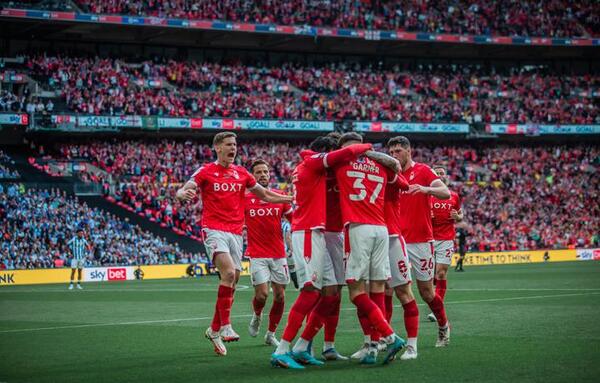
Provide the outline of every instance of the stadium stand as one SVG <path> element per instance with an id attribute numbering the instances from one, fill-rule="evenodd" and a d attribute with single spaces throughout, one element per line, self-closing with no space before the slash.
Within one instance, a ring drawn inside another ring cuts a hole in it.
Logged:
<path id="1" fill-rule="evenodd" d="M 90 266 L 190 263 L 205 262 L 198 254 L 191 254 L 181 250 L 177 245 L 169 245 L 165 240 L 144 231 L 138 227 L 101 210 L 90 208 L 85 204 L 57 189 L 26 189 L 23 184 L 0 184 L 0 269 L 22 269 L 62 267 L 67 261 L 66 243 L 74 234 L 77 227 L 85 227 L 86 235 L 93 246 L 93 255 L 88 262 Z"/>
<path id="2" fill-rule="evenodd" d="M 37 56 L 27 61 L 28 69 L 37 75 L 46 76 L 49 86 L 59 92 L 71 110 L 84 114 L 188 116 L 322 120 L 363 120 L 427 122 L 589 124 L 600 123 L 597 93 L 600 86 L 600 77 L 594 74 L 560 74 L 542 66 L 499 68 L 474 65 L 398 65 L 388 68 L 372 65 L 333 64 L 320 66 L 286 63 L 275 66 L 255 66 L 238 63 L 232 65 L 176 61 L 128 63 L 120 59 Z M 38 112 L 48 108 L 39 102 L 35 105 Z"/>
<path id="3" fill-rule="evenodd" d="M 337 0 L 250 1 L 246 0 L 212 0 L 199 2 L 182 0 L 168 1 L 112 0 L 91 1 L 87 0 L 75 1 L 84 11 L 93 13 L 139 15 L 196 19 L 210 19 L 268 24 L 325 26 L 345 28 L 414 31 L 482 35 L 569 37 L 598 35 L 600 22 L 600 5 L 594 0 L 576 1 L 553 0 L 549 1 L 531 0 L 520 1 L 506 0 L 488 2 L 477 0 L 447 0 L 425 1 L 420 0 L 400 1 L 363 0 L 359 1 Z"/>
<path id="4" fill-rule="evenodd" d="M 14 162 L 11 157 L 2 150 L 0 150 L 0 179 L 16 179 L 20 178 L 20 174 L 17 170 L 13 168 Z"/>
<path id="5" fill-rule="evenodd" d="M 470 232 L 467 245 L 471 251 L 490 251 L 597 246 L 600 242 L 596 228 L 600 227 L 600 206 L 586 202 L 598 200 L 600 161 L 600 150 L 595 146 L 480 147 L 468 146 L 416 146 L 416 160 L 432 164 L 443 164 L 448 167 L 452 186 L 462 197 Z M 61 159 L 86 159 L 113 175 L 117 185 L 115 200 L 166 226 L 195 237 L 200 235 L 199 217 L 202 209 L 196 204 L 191 208 L 179 204 L 174 197 L 176 189 L 200 164 L 215 160 L 209 146 L 190 141 L 161 140 L 152 142 L 120 141 L 97 141 L 93 143 L 59 145 L 54 155 Z M 285 189 L 292 169 L 303 146 L 268 142 L 257 142 L 240 145 L 238 163 L 248 167 L 253 159 L 260 157 L 267 159 L 273 166 L 274 187 Z"/>

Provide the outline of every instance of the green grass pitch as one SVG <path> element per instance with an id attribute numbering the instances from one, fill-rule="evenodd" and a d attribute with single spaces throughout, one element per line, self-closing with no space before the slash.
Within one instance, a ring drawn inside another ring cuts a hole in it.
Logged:
<path id="1" fill-rule="evenodd" d="M 396 361 L 388 366 L 365 367 L 352 362 L 335 362 L 302 371 L 292 371 L 272 368 L 269 364 L 270 347 L 261 344 L 266 325 L 262 325 L 260 338 L 251 338 L 247 333 L 247 325 L 250 320 L 252 291 L 247 278 L 242 279 L 232 311 L 233 326 L 243 336 L 240 342 L 228 345 L 228 357 L 217 357 L 202 333 L 210 323 L 216 292 L 216 279 L 137 281 L 114 283 L 85 284 L 85 291 L 67 291 L 66 285 L 0 287 L 0 382 L 267 382 L 425 382 L 456 381 L 479 382 L 535 381 L 544 382 L 577 381 L 597 381 L 600 377 L 600 262 L 590 262 L 471 267 L 464 273 L 450 272 L 446 308 L 453 327 L 450 347 L 435 350 L 436 325 L 425 320 L 429 311 L 420 303 L 421 316 L 418 360 L 406 362 Z M 362 337 L 354 309 L 345 292 L 336 344 L 339 352 L 349 355 L 361 345 Z M 392 325 L 404 336 L 401 307 L 396 306 Z M 315 340 L 315 350 L 321 350 L 322 333 Z M 288 293 L 288 309 L 296 293 L 292 288 Z"/>

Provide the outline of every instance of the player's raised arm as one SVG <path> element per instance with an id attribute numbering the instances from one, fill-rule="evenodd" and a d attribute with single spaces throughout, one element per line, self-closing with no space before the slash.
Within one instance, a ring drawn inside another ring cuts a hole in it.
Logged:
<path id="1" fill-rule="evenodd" d="M 323 157 L 323 162 L 326 168 L 332 168 L 351 160 L 360 155 L 372 149 L 372 144 L 366 143 L 368 144 L 357 143 L 345 147 L 328 153 Z"/>
<path id="2" fill-rule="evenodd" d="M 256 184 L 253 188 L 247 189 L 254 194 L 260 199 L 267 202 L 272 203 L 292 203 L 292 198 L 291 196 L 279 194 L 271 191 L 263 187 L 260 184 Z"/>
<path id="3" fill-rule="evenodd" d="M 371 150 L 365 151 L 365 156 L 373 160 L 390 169 L 395 173 L 399 173 L 401 170 L 400 162 L 394 158 L 384 153 Z"/>
<path id="4" fill-rule="evenodd" d="M 196 182 L 192 181 L 194 180 L 188 180 L 184 185 L 184 186 L 177 190 L 176 195 L 176 197 L 179 201 L 184 202 L 188 202 L 190 201 L 196 196 L 198 187 L 197 186 Z"/>

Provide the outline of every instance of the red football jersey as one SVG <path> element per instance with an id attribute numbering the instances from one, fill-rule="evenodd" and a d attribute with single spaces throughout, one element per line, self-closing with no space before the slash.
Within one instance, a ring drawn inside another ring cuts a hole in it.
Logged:
<path id="1" fill-rule="evenodd" d="M 440 200 L 432 196 L 431 198 L 432 216 L 433 236 L 435 240 L 454 240 L 456 235 L 454 219 L 451 216 L 451 211 L 454 210 L 459 211 L 461 207 L 461 202 L 460 198 L 456 192 L 450 190 L 451 197 L 447 200 Z"/>
<path id="2" fill-rule="evenodd" d="M 201 225 L 205 228 L 229 232 L 240 235 L 242 234 L 244 222 L 244 208 L 246 188 L 255 188 L 256 182 L 253 176 L 243 167 L 236 165 L 232 165 L 226 168 L 216 162 L 201 166 L 192 176 L 191 181 L 195 182 L 201 194 L 203 205 L 202 220 Z"/>
<path id="3" fill-rule="evenodd" d="M 288 204 L 275 204 L 263 201 L 251 193 L 246 193 L 245 220 L 247 231 L 247 239 L 248 245 L 246 251 L 246 256 L 253 258 L 286 258 L 281 223 L 282 216 L 292 213 L 292 207 Z"/>
<path id="4" fill-rule="evenodd" d="M 384 211 L 386 223 L 388 228 L 388 232 L 390 236 L 401 236 L 400 217 L 401 213 L 400 206 L 400 195 L 401 191 L 400 188 L 396 187 L 397 182 L 386 188 L 385 198 L 384 205 Z"/>
<path id="5" fill-rule="evenodd" d="M 343 163 L 335 168 L 335 172 L 340 192 L 340 203 L 344 225 L 351 223 L 357 223 L 386 226 L 384 211 L 384 199 L 387 182 L 396 182 L 396 176 L 393 172 L 382 165 L 364 156 L 360 156 L 357 158 Z"/>
<path id="6" fill-rule="evenodd" d="M 340 204 L 340 195 L 334 171 L 327 171 L 326 188 L 327 188 L 326 203 L 326 226 L 325 230 L 329 232 L 343 232 L 343 223 Z"/>
<path id="7" fill-rule="evenodd" d="M 327 174 L 324 161 L 325 153 L 317 153 L 309 150 L 305 150 L 300 153 L 303 160 L 297 165 L 292 174 L 294 205 L 294 209 L 292 221 L 292 231 L 315 229 L 324 229 L 326 222 L 326 178 Z"/>
<path id="8" fill-rule="evenodd" d="M 411 195 L 401 191 L 400 200 L 400 225 L 401 231 L 406 243 L 421 243 L 433 240 L 433 235 L 431 215 L 431 195 L 421 193 Z M 401 173 L 410 185 L 417 184 L 429 187 L 433 181 L 439 178 L 430 167 L 424 164 L 414 162 L 412 167 Z"/>

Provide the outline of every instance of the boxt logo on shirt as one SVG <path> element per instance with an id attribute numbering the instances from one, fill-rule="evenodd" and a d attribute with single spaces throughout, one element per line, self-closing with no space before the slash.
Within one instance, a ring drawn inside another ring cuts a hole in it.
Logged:
<path id="1" fill-rule="evenodd" d="M 224 192 L 240 192 L 242 189 L 242 184 L 236 183 L 230 182 L 232 183 L 214 183 L 213 186 L 214 191 L 217 192 L 223 191 Z"/>

